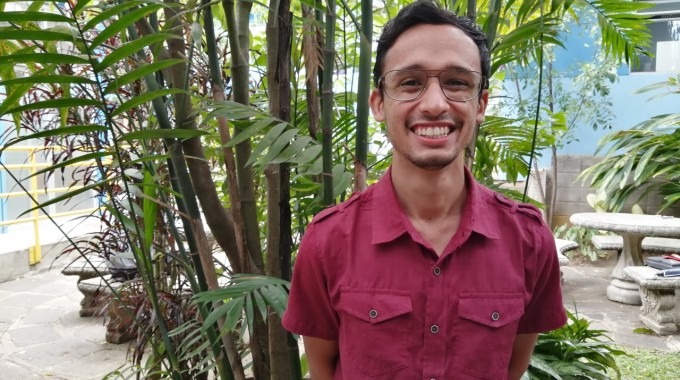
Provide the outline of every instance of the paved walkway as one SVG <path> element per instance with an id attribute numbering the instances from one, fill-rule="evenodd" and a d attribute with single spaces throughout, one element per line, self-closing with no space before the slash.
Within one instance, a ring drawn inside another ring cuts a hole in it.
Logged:
<path id="1" fill-rule="evenodd" d="M 105 342 L 104 318 L 80 318 L 79 314 L 81 295 L 76 287 L 76 277 L 62 275 L 58 269 L 45 272 L 28 275 L 16 280 L 0 284 L 0 378 L 10 380 L 38 379 L 69 380 L 101 379 L 104 375 L 123 365 L 126 359 L 127 345 L 113 345 Z"/>
<path id="2" fill-rule="evenodd" d="M 127 345 L 113 345 L 105 342 L 105 329 L 102 318 L 80 318 L 78 313 L 81 296 L 76 287 L 76 277 L 62 275 L 58 269 L 29 275 L 16 280 L 0 284 L 0 379 L 20 380 L 27 379 L 54 379 L 74 380 L 97 379 L 125 364 Z M 680 352 L 680 335 L 665 337 L 636 334 L 633 329 L 644 326 L 637 319 L 639 307 L 607 301 L 605 293 L 614 260 L 607 260 L 593 265 L 564 267 L 564 291 L 565 303 L 569 306 L 574 299 L 579 313 L 593 320 L 593 327 L 607 329 L 617 343 L 628 346 Z"/>
<path id="3" fill-rule="evenodd" d="M 610 282 L 612 270 L 616 264 L 615 253 L 609 260 L 602 260 L 582 266 L 574 266 L 562 267 L 564 274 L 563 294 L 565 306 L 572 311 L 577 310 L 580 315 L 585 316 L 592 321 L 591 326 L 609 331 L 609 335 L 615 342 L 624 346 L 654 349 L 665 351 L 680 352 L 680 335 L 662 336 L 634 333 L 635 329 L 645 327 L 638 318 L 640 306 L 629 305 L 611 301 L 606 298 L 606 289 Z M 676 304 L 680 306 L 680 294 L 676 294 Z"/>

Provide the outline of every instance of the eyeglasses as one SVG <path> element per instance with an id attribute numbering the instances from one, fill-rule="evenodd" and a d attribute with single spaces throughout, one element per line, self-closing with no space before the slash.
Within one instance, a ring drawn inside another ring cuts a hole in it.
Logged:
<path id="1" fill-rule="evenodd" d="M 457 102 L 463 102 L 471 100 L 475 98 L 480 94 L 484 78 L 479 72 L 460 69 L 453 69 L 438 71 L 434 74 L 429 70 L 413 70 L 395 70 L 387 72 L 379 78 L 379 86 L 381 85 L 389 98 L 399 101 L 410 101 L 419 98 L 424 92 L 427 86 L 428 79 L 431 77 L 438 77 L 440 88 L 447 99 Z"/>

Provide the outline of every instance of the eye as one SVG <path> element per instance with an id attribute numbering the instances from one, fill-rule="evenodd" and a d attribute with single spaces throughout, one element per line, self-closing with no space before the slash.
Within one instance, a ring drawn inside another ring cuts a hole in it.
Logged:
<path id="1" fill-rule="evenodd" d="M 442 86 L 445 86 L 451 88 L 466 88 L 470 87 L 470 85 L 468 81 L 458 78 L 445 78 L 447 79 L 442 79 Z"/>
<path id="2" fill-rule="evenodd" d="M 399 85 L 402 87 L 412 88 L 415 87 L 419 87 L 423 86 L 421 80 L 414 78 L 405 78 L 400 81 Z"/>

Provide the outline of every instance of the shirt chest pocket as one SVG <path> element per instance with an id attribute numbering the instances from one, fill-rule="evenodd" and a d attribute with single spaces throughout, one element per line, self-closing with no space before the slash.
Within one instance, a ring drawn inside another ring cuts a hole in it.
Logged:
<path id="1" fill-rule="evenodd" d="M 454 329 L 456 337 L 456 356 L 454 360 L 456 368 L 463 372 L 480 379 L 505 379 L 520 318 L 524 313 L 524 301 L 521 293 L 462 293 L 459 298 L 458 309 L 459 320 Z"/>
<path id="2" fill-rule="evenodd" d="M 341 292 L 339 307 L 341 312 L 341 337 L 343 341 L 341 345 L 341 356 L 344 363 L 342 371 L 347 372 L 354 366 L 361 370 L 364 378 L 368 376 L 375 377 L 393 373 L 408 366 L 407 338 L 412 322 L 411 314 L 413 309 L 411 299 L 410 292 L 397 290 L 343 288 Z"/>

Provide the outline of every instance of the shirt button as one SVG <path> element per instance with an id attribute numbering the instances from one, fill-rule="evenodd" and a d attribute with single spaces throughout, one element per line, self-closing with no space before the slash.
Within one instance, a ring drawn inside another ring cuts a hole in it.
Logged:
<path id="1" fill-rule="evenodd" d="M 369 312 L 369 316 L 371 319 L 375 319 L 378 315 L 378 314 L 377 310 L 373 309 L 372 308 Z"/>
<path id="2" fill-rule="evenodd" d="M 491 315 L 491 319 L 494 321 L 498 321 L 500 318 L 500 314 L 497 312 L 493 312 Z"/>
<path id="3" fill-rule="evenodd" d="M 432 334 L 437 334 L 439 332 L 439 328 L 438 325 L 434 324 L 432 325 L 430 330 Z"/>
<path id="4" fill-rule="evenodd" d="M 435 276 L 439 276 L 441 274 L 441 270 L 439 266 L 433 268 L 433 273 Z"/>

